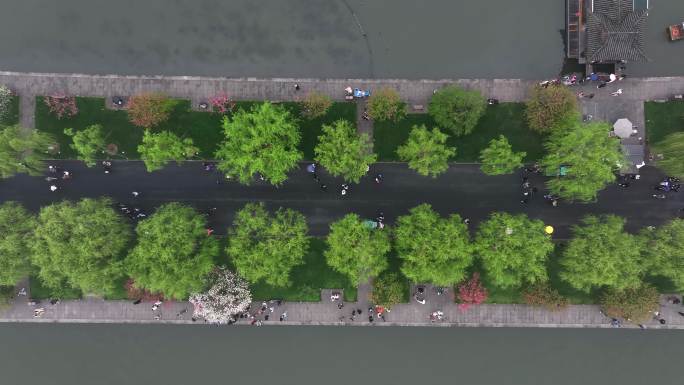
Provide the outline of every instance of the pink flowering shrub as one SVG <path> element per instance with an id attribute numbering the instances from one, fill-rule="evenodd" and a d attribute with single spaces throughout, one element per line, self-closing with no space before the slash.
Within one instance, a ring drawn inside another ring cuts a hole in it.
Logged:
<path id="1" fill-rule="evenodd" d="M 58 119 L 73 117 L 78 113 L 78 109 L 75 97 L 62 94 L 52 94 L 54 95 L 44 97 L 44 101 L 48 108 L 50 112 L 56 115 Z"/>
<path id="2" fill-rule="evenodd" d="M 236 103 L 229 98 L 226 94 L 219 94 L 214 96 L 209 99 L 209 103 L 211 107 L 213 112 L 224 114 L 230 112 L 234 109 Z"/>
<path id="3" fill-rule="evenodd" d="M 479 279 L 480 273 L 474 272 L 472 278 L 460 284 L 458 288 L 458 298 L 460 302 L 458 306 L 461 311 L 464 311 L 468 309 L 470 305 L 478 305 L 484 302 L 488 296 L 487 290 L 482 285 Z"/>

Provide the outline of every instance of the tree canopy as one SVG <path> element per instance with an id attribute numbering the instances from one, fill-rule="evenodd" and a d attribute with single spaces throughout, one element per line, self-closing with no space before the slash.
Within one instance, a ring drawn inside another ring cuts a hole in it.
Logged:
<path id="1" fill-rule="evenodd" d="M 611 129 L 609 124 L 602 122 L 594 122 L 589 124 L 577 123 L 568 130 L 559 130 L 553 133 L 545 144 L 547 154 L 542 160 L 542 166 L 548 175 L 559 175 L 546 183 L 551 193 L 568 200 L 585 201 L 592 201 L 596 199 L 597 193 L 607 185 L 615 180 L 615 172 L 626 164 L 625 156 L 622 151 L 619 140 L 607 135 Z M 560 176 L 559 171 L 562 166 L 566 169 L 566 175 Z"/>
<path id="2" fill-rule="evenodd" d="M 36 176 L 41 174 L 44 168 L 43 161 L 46 157 L 46 152 L 55 142 L 51 135 L 35 130 L 27 130 L 17 125 L 4 127 L 0 131 L 0 176 L 3 178 L 8 178 L 20 173 L 25 173 Z"/>
<path id="3" fill-rule="evenodd" d="M 8 201 L 0 204 L 0 286 L 13 286 L 21 279 L 27 276 L 31 269 L 30 265 L 31 245 L 33 242 L 33 233 L 37 223 L 36 218 L 22 207 L 18 202 Z"/>
<path id="4" fill-rule="evenodd" d="M 354 125 L 346 120 L 338 120 L 330 125 L 324 124 L 322 128 L 322 135 L 319 136 L 319 142 L 315 148 L 315 160 L 325 167 L 330 174 L 334 176 L 341 176 L 347 181 L 358 183 L 362 177 L 367 173 L 368 166 L 377 160 L 377 155 L 373 153 L 373 145 L 367 133 L 358 134 Z"/>
<path id="5" fill-rule="evenodd" d="M 182 300 L 188 298 L 190 293 L 201 291 L 205 286 L 207 274 L 212 270 L 215 258 L 220 254 L 220 247 L 217 239 L 207 233 L 206 218 L 190 207 L 177 203 L 169 203 L 159 207 L 151 216 L 139 222 L 136 228 L 137 244 L 130 252 L 126 260 L 128 271 L 137 288 L 162 293 L 164 297 Z"/>
<path id="6" fill-rule="evenodd" d="M 572 90 L 566 86 L 558 85 L 551 85 L 547 87 L 536 86 L 532 88 L 530 96 L 526 104 L 526 115 L 530 128 L 539 132 L 552 132 L 561 129 L 571 128 L 577 120 L 579 122 L 579 112 L 576 97 Z"/>
<path id="7" fill-rule="evenodd" d="M 232 228 L 229 229 L 227 253 L 240 275 L 252 283 L 263 281 L 269 285 L 282 287 L 290 285 L 290 274 L 293 267 L 303 264 L 303 258 L 308 250 L 309 244 L 308 230 L 305 218 L 302 214 L 294 210 L 279 208 L 273 216 L 269 214 L 262 203 L 248 203 L 245 207 L 236 213 Z"/>
<path id="8" fill-rule="evenodd" d="M 95 199 L 85 198 L 78 202 L 64 201 L 43 207 L 40 211 L 34 239 L 31 245 L 33 262 L 38 268 L 40 278 L 44 285 L 58 292 L 68 285 L 87 293 L 106 295 L 115 292 L 122 283 L 123 273 L 122 261 L 131 239 L 130 225 L 111 206 L 112 202 L 105 198 Z"/>
<path id="9" fill-rule="evenodd" d="M 388 233 L 380 229 L 374 229 L 365 225 L 363 220 L 356 214 L 348 214 L 341 219 L 330 225 L 330 232 L 327 238 L 328 248 L 325 252 L 325 256 L 329 265 L 335 270 L 348 276 L 353 284 L 366 282 L 370 277 L 375 277 L 388 267 L 387 254 L 391 248 Z"/>
<path id="10" fill-rule="evenodd" d="M 443 88 L 437 91 L 432 97 L 429 103 L 429 113 L 434 119 L 438 126 L 449 130 L 459 136 L 471 133 L 484 113 L 486 108 L 486 99 L 476 90 L 468 91 L 456 85 L 452 85 Z"/>
<path id="11" fill-rule="evenodd" d="M 448 135 L 442 132 L 437 128 L 433 128 L 431 132 L 423 125 L 414 125 L 406 142 L 397 149 L 397 154 L 402 161 L 408 162 L 408 166 L 422 175 L 435 177 L 448 169 L 448 159 L 456 155 L 456 148 L 445 145 Z"/>
<path id="12" fill-rule="evenodd" d="M 377 90 L 369 97 L 367 105 L 368 111 L 368 115 L 373 119 L 377 121 L 397 121 L 404 118 L 406 114 L 406 105 L 401 99 L 399 93 L 394 89 L 385 87 Z"/>
<path id="13" fill-rule="evenodd" d="M 675 285 L 680 290 L 684 290 L 684 219 L 677 218 L 653 230 L 645 230 L 646 247 L 644 249 L 647 261 L 649 261 L 649 273 L 655 275 L 660 275 L 671 279 Z"/>
<path id="14" fill-rule="evenodd" d="M 267 102 L 253 106 L 248 112 L 240 108 L 231 118 L 225 117 L 223 123 L 225 139 L 220 145 L 215 155 L 219 161 L 218 168 L 229 176 L 234 177 L 242 184 L 249 184 L 256 173 L 260 173 L 269 182 L 274 185 L 278 185 L 287 179 L 287 172 L 297 167 L 297 162 L 302 159 L 302 154 L 298 149 L 300 134 L 298 126 L 287 110 L 282 107 Z"/>
<path id="15" fill-rule="evenodd" d="M 477 254 L 481 260 L 489 281 L 495 285 L 504 288 L 515 287 L 547 281 L 546 261 L 554 249 L 554 245 L 550 237 L 544 231 L 545 224 L 540 220 L 532 220 L 524 214 L 493 213 L 489 219 L 480 224 L 475 241 Z"/>
<path id="16" fill-rule="evenodd" d="M 473 258 L 473 248 L 469 241 L 468 231 L 460 216 L 456 214 L 443 218 L 431 208 L 430 204 L 423 204 L 411 209 L 409 214 L 398 218 L 395 232 L 397 253 L 403 261 L 401 270 L 407 278 L 415 282 L 432 283 L 439 286 L 448 286 L 460 282 L 465 278 L 467 268 L 471 265 Z"/>
<path id="17" fill-rule="evenodd" d="M 684 132 L 676 132 L 667 136 L 660 142 L 654 144 L 653 148 L 655 153 L 662 155 L 662 159 L 658 160 L 657 163 L 658 167 L 662 169 L 670 175 L 676 176 L 680 178 L 684 178 Z"/>
<path id="18" fill-rule="evenodd" d="M 562 267 L 560 277 L 573 287 L 584 292 L 588 292 L 595 288 L 605 287 L 619 290 L 639 287 L 645 268 L 642 255 L 643 245 L 639 238 L 624 231 L 625 219 L 612 215 L 596 216 L 590 215 L 582 219 L 582 225 L 572 227 L 574 236 L 569 242 L 563 253 L 560 263 Z"/>
<path id="19" fill-rule="evenodd" d="M 189 300 L 194 306 L 193 316 L 204 318 L 207 322 L 217 324 L 224 324 L 235 320 L 235 316 L 248 310 L 252 299 L 247 282 L 229 270 L 224 268 L 216 268 L 209 275 L 208 279 L 210 287 L 208 291 L 203 293 L 195 293 L 190 296 Z"/>
<path id="20" fill-rule="evenodd" d="M 482 163 L 481 170 L 488 175 L 496 175 L 509 174 L 520 168 L 523 164 L 523 160 L 526 156 L 526 152 L 514 152 L 510 144 L 505 136 L 501 135 L 499 137 L 491 140 L 488 147 L 482 150 L 480 155 L 480 159 Z"/>
<path id="21" fill-rule="evenodd" d="M 142 142 L 138 147 L 138 151 L 142 160 L 144 161 L 147 171 L 150 172 L 161 169 L 170 161 L 176 160 L 179 164 L 183 160 L 190 159 L 196 155 L 199 150 L 195 147 L 191 138 L 186 138 L 182 139 L 171 132 L 165 131 L 154 133 L 149 130 L 145 130 L 143 137 Z"/>
<path id="22" fill-rule="evenodd" d="M 77 152 L 79 160 L 82 160 L 89 167 L 95 166 L 98 154 L 102 152 L 106 147 L 106 141 L 102 126 L 98 124 L 88 126 L 84 129 L 79 131 L 75 131 L 71 128 L 66 128 L 64 131 L 65 135 L 70 136 L 73 142 L 70 147 Z"/>

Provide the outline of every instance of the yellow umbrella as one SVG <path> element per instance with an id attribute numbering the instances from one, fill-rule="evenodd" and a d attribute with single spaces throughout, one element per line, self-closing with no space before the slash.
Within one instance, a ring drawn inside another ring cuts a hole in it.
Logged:
<path id="1" fill-rule="evenodd" d="M 550 235 L 553 234 L 554 230 L 554 228 L 552 226 L 548 225 L 545 228 L 545 232 Z"/>

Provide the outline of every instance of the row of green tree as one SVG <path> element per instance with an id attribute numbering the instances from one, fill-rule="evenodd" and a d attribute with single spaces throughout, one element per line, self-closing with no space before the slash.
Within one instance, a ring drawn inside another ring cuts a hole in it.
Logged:
<path id="1" fill-rule="evenodd" d="M 173 203 L 161 206 L 149 217 L 139 222 L 133 231 L 129 222 L 114 209 L 107 198 L 66 201 L 43 207 L 36 217 L 14 202 L 5 202 L 0 209 L 0 285 L 11 285 L 29 273 L 37 273 L 44 285 L 56 291 L 69 287 L 100 295 L 115 294 L 126 277 L 133 278 L 136 287 L 171 298 L 183 299 L 205 287 L 207 274 L 220 262 L 221 246 L 218 238 L 208 234 L 206 218 L 189 206 Z M 547 262 L 555 247 L 542 222 L 520 214 L 495 213 L 479 226 L 472 241 L 466 224 L 457 213 L 443 218 L 425 203 L 398 218 L 395 228 L 375 229 L 356 214 L 349 214 L 331 225 L 325 257 L 331 267 L 347 276 L 352 283 L 360 283 L 387 270 L 389 252 L 393 247 L 402 261 L 401 271 L 410 281 L 445 286 L 457 284 L 467 277 L 474 261 L 478 259 L 489 284 L 504 288 L 518 288 L 548 281 Z M 563 250 L 561 278 L 576 289 L 588 292 L 595 288 L 630 289 L 639 287 L 646 275 L 660 275 L 670 278 L 679 289 L 684 289 L 684 258 L 681 252 L 684 241 L 684 220 L 676 219 L 656 229 L 646 229 L 635 235 L 624 231 L 624 220 L 615 216 L 587 216 L 574 230 L 574 237 Z M 227 236 L 226 254 L 238 274 L 250 282 L 265 282 L 274 286 L 289 286 L 291 269 L 302 264 L 310 242 L 305 217 L 297 211 L 281 208 L 270 214 L 261 203 L 249 203 L 237 213 Z"/>

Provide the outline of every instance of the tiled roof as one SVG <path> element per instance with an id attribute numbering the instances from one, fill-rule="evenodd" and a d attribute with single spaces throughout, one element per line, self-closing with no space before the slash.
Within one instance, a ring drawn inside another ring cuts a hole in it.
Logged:
<path id="1" fill-rule="evenodd" d="M 643 40 L 642 29 L 647 17 L 647 10 L 633 11 L 632 0 L 593 0 L 594 11 L 588 14 L 587 23 L 587 42 L 586 57 L 588 61 L 595 62 L 617 61 L 621 60 L 630 61 L 647 61 L 643 48 Z"/>

